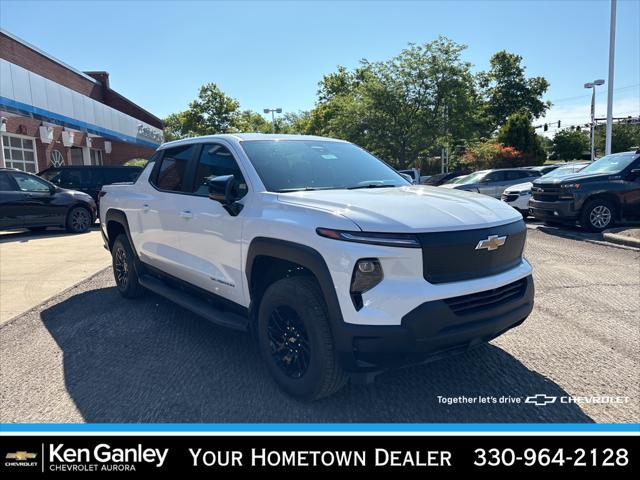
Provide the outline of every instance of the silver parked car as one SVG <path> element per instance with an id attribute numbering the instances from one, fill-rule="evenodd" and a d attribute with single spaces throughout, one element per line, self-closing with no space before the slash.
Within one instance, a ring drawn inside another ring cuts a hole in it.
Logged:
<path id="1" fill-rule="evenodd" d="M 518 184 L 532 181 L 540 176 L 540 171 L 528 169 L 512 168 L 514 169 L 498 169 L 486 170 L 475 172 L 469 175 L 455 183 L 440 185 L 444 188 L 450 188 L 476 192 L 488 195 L 496 198 L 500 198 L 503 192 L 507 187 Z"/>

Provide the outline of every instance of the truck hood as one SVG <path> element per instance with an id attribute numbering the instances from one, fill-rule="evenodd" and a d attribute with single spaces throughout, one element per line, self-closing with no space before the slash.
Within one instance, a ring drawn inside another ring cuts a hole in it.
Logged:
<path id="1" fill-rule="evenodd" d="M 549 179 L 544 179 L 542 178 L 534 181 L 533 184 L 536 185 L 542 184 L 549 185 L 558 185 L 564 183 L 580 183 L 585 182 L 606 181 L 613 177 L 619 177 L 620 174 L 603 173 L 585 174 L 578 173 L 576 173 Z"/>
<path id="2" fill-rule="evenodd" d="M 474 193 L 428 186 L 415 185 L 405 187 L 350 190 L 322 190 L 279 194 L 277 198 L 280 202 L 322 210 L 348 218 L 357 224 L 363 231 L 376 232 L 393 232 L 397 233 L 412 232 L 465 230 L 495 226 L 521 220 L 521 215 L 505 203 L 490 197 Z"/>

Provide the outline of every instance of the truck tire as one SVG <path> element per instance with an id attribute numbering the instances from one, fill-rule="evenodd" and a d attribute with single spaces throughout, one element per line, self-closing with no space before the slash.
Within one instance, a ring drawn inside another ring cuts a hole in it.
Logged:
<path id="1" fill-rule="evenodd" d="M 258 313 L 258 342 L 261 353 L 271 374 L 279 386 L 287 393 L 299 399 L 310 401 L 333 394 L 345 385 L 349 377 L 338 364 L 325 301 L 315 280 L 309 277 L 293 277 L 280 280 L 269 286 L 262 297 Z"/>
<path id="2" fill-rule="evenodd" d="M 596 198 L 587 202 L 583 207 L 580 216 L 580 223 L 582 227 L 591 232 L 600 232 L 606 229 L 611 228 L 614 224 L 616 212 L 615 206 L 609 200 Z"/>
<path id="3" fill-rule="evenodd" d="M 70 233 L 84 233 L 92 226 L 92 215 L 86 207 L 77 206 L 70 209 L 67 215 L 66 222 L 66 230 Z"/>
<path id="4" fill-rule="evenodd" d="M 112 266 L 117 289 L 124 298 L 135 298 L 140 296 L 144 293 L 144 289 L 140 284 L 138 280 L 138 274 L 135 265 L 135 259 L 133 251 L 125 234 L 119 234 L 115 240 L 112 249 Z"/>

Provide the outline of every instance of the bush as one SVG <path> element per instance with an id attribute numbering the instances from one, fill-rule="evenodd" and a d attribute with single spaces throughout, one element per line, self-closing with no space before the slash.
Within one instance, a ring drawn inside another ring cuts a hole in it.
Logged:
<path id="1" fill-rule="evenodd" d="M 519 151 L 513 147 L 506 147 L 494 141 L 490 141 L 477 144 L 467 149 L 460 162 L 460 166 L 474 170 L 517 167 L 526 166 L 530 160 Z"/>
<path id="2" fill-rule="evenodd" d="M 146 166 L 146 165 L 148 161 L 147 159 L 140 158 L 137 158 L 129 160 L 123 164 L 125 165 L 123 166 L 138 166 L 142 167 Z"/>

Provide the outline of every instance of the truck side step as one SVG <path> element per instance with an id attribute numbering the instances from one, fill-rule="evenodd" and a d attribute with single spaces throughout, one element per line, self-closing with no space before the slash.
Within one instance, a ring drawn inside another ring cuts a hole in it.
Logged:
<path id="1" fill-rule="evenodd" d="M 138 282 L 144 287 L 163 297 L 218 325 L 242 331 L 248 331 L 249 319 L 232 312 L 225 311 L 214 306 L 202 299 L 188 293 L 172 287 L 168 285 L 164 282 L 150 275 L 141 275 Z"/>

